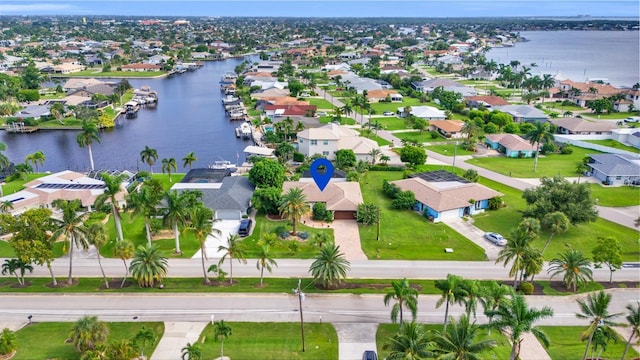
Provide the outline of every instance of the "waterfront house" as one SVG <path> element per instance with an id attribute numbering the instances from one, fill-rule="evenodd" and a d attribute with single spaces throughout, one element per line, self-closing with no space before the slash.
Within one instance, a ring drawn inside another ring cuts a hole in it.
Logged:
<path id="1" fill-rule="evenodd" d="M 53 68 L 53 73 L 58 74 L 68 74 L 85 70 L 86 66 L 80 64 L 66 63 L 62 63 L 64 64 L 54 65 Z"/>
<path id="2" fill-rule="evenodd" d="M 445 112 L 434 107 L 428 106 L 411 106 L 410 114 L 416 117 L 421 118 L 427 120 L 445 120 L 446 116 Z M 405 107 L 397 107 L 397 113 L 401 117 L 406 117 L 407 115 L 405 111 Z"/>
<path id="3" fill-rule="evenodd" d="M 558 118 L 548 120 L 557 127 L 557 133 L 571 135 L 610 135 L 612 130 L 617 128 L 617 125 L 611 122 L 605 121 L 588 121 L 580 118 L 570 117 L 565 118 Z"/>
<path id="4" fill-rule="evenodd" d="M 68 94 L 77 90 L 90 87 L 96 85 L 103 84 L 107 84 L 100 80 L 93 78 L 69 78 L 62 86 L 63 90 Z"/>
<path id="5" fill-rule="evenodd" d="M 375 141 L 361 136 L 355 131 L 349 128 L 331 123 L 318 128 L 309 128 L 302 131 L 297 134 L 298 142 L 298 150 L 306 156 L 312 156 L 315 154 L 319 154 L 330 160 L 335 159 L 335 153 L 339 150 L 346 149 L 350 149 L 354 151 L 357 160 L 368 162 L 372 160 L 369 154 L 372 150 L 379 147 Z"/>
<path id="6" fill-rule="evenodd" d="M 471 182 L 446 171 L 437 171 L 413 174 L 409 178 L 390 182 L 397 186 L 403 191 L 410 191 L 414 193 L 416 200 L 415 209 L 434 222 L 439 222 L 446 219 L 478 214 L 483 212 L 489 207 L 489 199 L 504 195 L 480 184 Z"/>
<path id="7" fill-rule="evenodd" d="M 591 154 L 587 164 L 590 168 L 588 174 L 597 178 L 607 185 L 615 185 L 640 184 L 640 156 L 629 154 Z"/>
<path id="8" fill-rule="evenodd" d="M 263 108 L 265 114 L 269 119 L 273 120 L 284 117 L 291 116 L 313 117 L 317 110 L 317 106 L 313 105 L 299 105 L 264 105 Z"/>
<path id="9" fill-rule="evenodd" d="M 560 81 L 559 85 L 559 94 L 564 97 L 566 97 L 581 107 L 587 107 L 588 102 L 599 99 L 606 98 L 622 93 L 622 90 L 607 84 L 602 84 L 595 82 L 577 82 L 568 79 Z"/>
<path id="10" fill-rule="evenodd" d="M 441 135 L 447 138 L 453 138 L 455 139 L 463 137 L 462 129 L 464 125 L 464 121 L 458 120 L 435 120 L 429 122 L 429 130 L 438 132 Z"/>
<path id="11" fill-rule="evenodd" d="M 50 116 L 50 105 L 30 105 L 25 108 L 15 113 L 13 117 L 20 119 L 34 118 L 34 120 L 38 120 L 44 117 Z"/>
<path id="12" fill-rule="evenodd" d="M 536 148 L 530 142 L 515 134 L 485 134 L 485 142 L 488 147 L 502 153 L 507 157 L 516 158 L 520 158 L 522 157 L 527 158 L 535 156 Z"/>
<path id="13" fill-rule="evenodd" d="M 123 65 L 119 68 L 123 71 L 128 72 L 126 71 L 135 72 L 159 71 L 161 70 L 161 66 L 152 64 L 142 63 L 135 63 L 133 64 Z"/>
<path id="14" fill-rule="evenodd" d="M 549 116 L 547 114 L 531 105 L 505 105 L 503 106 L 497 106 L 493 108 L 495 109 L 504 112 L 510 115 L 515 123 L 534 122 L 545 122 L 549 120 Z"/>
<path id="15" fill-rule="evenodd" d="M 333 212 L 334 220 L 350 220 L 355 219 L 358 205 L 363 203 L 363 199 L 359 183 L 357 182 L 334 182 L 330 181 L 322 192 L 314 182 L 303 181 L 293 182 L 288 181 L 283 183 L 283 194 L 287 193 L 291 188 L 297 188 L 301 190 L 305 196 L 307 201 L 312 208 L 315 203 L 325 203 L 327 210 Z"/>

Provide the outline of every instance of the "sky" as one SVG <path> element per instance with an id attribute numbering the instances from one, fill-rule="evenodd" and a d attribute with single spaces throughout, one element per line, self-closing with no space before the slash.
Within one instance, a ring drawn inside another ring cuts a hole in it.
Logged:
<path id="1" fill-rule="evenodd" d="M 0 15 L 107 15 L 124 16 L 226 16 L 309 17 L 518 17 L 541 16 L 566 16 L 589 15 L 595 17 L 621 17 L 640 18 L 640 1 L 634 0 L 540 0 L 535 1 L 519 0 L 355 0 L 291 0 L 287 1 L 257 0 L 250 1 L 240 0 L 231 1 L 213 0 L 182 1 L 170 0 L 113 0 L 109 1 L 77 0 L 21 1 L 1 0 L 0 5 Z"/>

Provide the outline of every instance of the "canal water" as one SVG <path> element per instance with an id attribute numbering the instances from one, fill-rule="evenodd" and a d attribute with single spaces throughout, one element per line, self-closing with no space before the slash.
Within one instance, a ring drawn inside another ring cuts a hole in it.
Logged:
<path id="1" fill-rule="evenodd" d="M 219 89 L 219 80 L 224 73 L 233 72 L 235 67 L 244 60 L 232 59 L 226 61 L 208 62 L 200 69 L 170 78 L 158 79 L 129 79 L 131 85 L 136 88 L 147 85 L 158 92 L 159 101 L 156 108 L 141 108 L 136 119 L 121 118 L 115 128 L 101 131 L 101 143 L 93 143 L 92 149 L 96 169 L 149 170 L 148 165 L 140 161 L 140 152 L 147 146 L 157 149 L 159 158 L 153 168 L 154 172 L 161 172 L 161 158 L 176 158 L 179 172 L 183 172 L 182 159 L 188 152 L 194 152 L 198 160 L 193 167 L 204 167 L 217 160 L 244 161 L 243 149 L 252 142 L 235 138 L 234 130 L 240 123 L 228 121 L 221 103 L 223 95 Z M 86 171 L 91 168 L 87 148 L 79 148 L 76 139 L 78 131 L 40 131 L 29 134 L 9 134 L 0 130 L 0 141 L 7 145 L 6 155 L 13 163 L 25 162 L 25 156 L 39 150 L 44 152 L 46 159 L 43 166 L 39 166 L 39 171 L 58 171 L 67 169 L 75 171 Z"/>

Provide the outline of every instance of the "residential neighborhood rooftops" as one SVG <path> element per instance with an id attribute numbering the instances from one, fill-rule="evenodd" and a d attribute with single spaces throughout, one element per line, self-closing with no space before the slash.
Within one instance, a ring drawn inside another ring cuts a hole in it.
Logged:
<path id="1" fill-rule="evenodd" d="M 559 127 L 565 128 L 571 132 L 609 132 L 618 126 L 614 123 L 606 121 L 588 121 L 580 118 L 572 117 L 567 117 L 563 118 L 550 119 L 551 123 Z"/>
<path id="2" fill-rule="evenodd" d="M 477 95 L 475 96 L 466 96 L 465 98 L 468 102 L 472 102 L 479 103 L 491 106 L 498 106 L 509 105 L 509 102 L 502 98 L 503 97 L 488 95 Z"/>
<path id="3" fill-rule="evenodd" d="M 512 151 L 535 151 L 537 148 L 528 141 L 517 135 L 513 134 L 504 133 L 502 134 L 486 134 L 485 137 L 490 141 L 496 143 L 496 142 L 508 149 Z"/>
<path id="4" fill-rule="evenodd" d="M 588 162 L 590 167 L 604 174 L 611 176 L 640 176 L 640 157 L 636 155 L 618 154 L 590 154 L 592 161 Z"/>
<path id="5" fill-rule="evenodd" d="M 445 132 L 450 133 L 460 132 L 461 131 L 463 126 L 464 126 L 464 121 L 458 120 L 437 120 L 433 121 L 430 121 L 429 125 L 440 129 Z"/>
<path id="6" fill-rule="evenodd" d="M 355 211 L 360 203 L 364 203 L 359 183 L 355 182 L 330 182 L 322 192 L 314 182 L 285 182 L 283 185 L 283 193 L 292 188 L 298 188 L 302 190 L 306 197 L 307 201 L 312 203 L 321 202 L 326 202 L 327 210 L 334 211 Z"/>

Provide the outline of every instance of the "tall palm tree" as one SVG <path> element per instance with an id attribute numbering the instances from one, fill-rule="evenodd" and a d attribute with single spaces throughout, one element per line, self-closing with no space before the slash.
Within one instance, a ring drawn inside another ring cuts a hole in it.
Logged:
<path id="1" fill-rule="evenodd" d="M 179 234 L 180 233 L 179 228 L 185 225 L 187 221 L 188 208 L 186 206 L 186 202 L 188 194 L 183 193 L 179 193 L 175 190 L 165 192 L 164 196 L 165 204 L 163 211 L 163 219 L 164 226 L 168 226 L 173 229 L 175 242 L 175 252 L 180 255 L 181 253 Z"/>
<path id="2" fill-rule="evenodd" d="M 29 154 L 25 157 L 25 162 L 31 162 L 36 169 L 36 172 L 38 172 L 38 164 L 43 165 L 45 160 L 46 160 L 45 154 L 41 151 L 36 151 L 36 152 Z"/>
<path id="3" fill-rule="evenodd" d="M 628 311 L 628 315 L 626 317 L 629 327 L 631 327 L 631 332 L 625 346 L 625 349 L 621 358 L 623 360 L 626 358 L 626 355 L 633 339 L 635 337 L 639 336 L 640 332 L 640 302 L 636 302 L 635 307 L 634 304 L 629 304 L 625 307 Z"/>
<path id="4" fill-rule="evenodd" d="M 195 343 L 193 344 L 189 343 L 188 342 L 186 346 L 182 348 L 181 353 L 181 359 L 184 360 L 201 360 L 202 358 L 202 351 L 199 344 Z"/>
<path id="5" fill-rule="evenodd" d="M 390 351 L 387 360 L 416 360 L 430 358 L 436 355 L 428 349 L 433 344 L 434 336 L 432 332 L 425 330 L 423 325 L 415 322 L 411 322 L 402 327 L 399 332 L 389 339 L 389 342 L 383 345 L 383 349 Z"/>
<path id="6" fill-rule="evenodd" d="M 606 331 L 611 331 L 610 327 L 618 324 L 611 320 L 620 315 L 619 313 L 613 314 L 609 313 L 609 307 L 613 296 L 603 291 L 589 294 L 585 300 L 578 299 L 577 302 L 581 312 L 576 314 L 576 317 L 580 319 L 585 319 L 589 321 L 587 329 L 581 334 L 582 340 L 588 339 L 583 358 L 585 360 L 592 342 L 594 334 L 599 327 L 604 329 Z"/>
<path id="7" fill-rule="evenodd" d="M 112 341 L 107 347 L 105 352 L 108 359 L 117 360 L 126 360 L 134 358 L 139 355 L 138 354 L 129 339 L 122 339 L 119 341 Z"/>
<path id="8" fill-rule="evenodd" d="M 186 230 L 194 234 L 194 235 L 199 241 L 201 253 L 201 260 L 205 283 L 209 284 L 210 282 L 205 268 L 206 250 L 205 244 L 208 236 L 216 236 L 221 234 L 220 230 L 214 228 L 213 210 L 202 205 L 198 205 L 190 209 L 188 216 L 188 220 L 189 222 Z"/>
<path id="9" fill-rule="evenodd" d="M 108 235 L 105 229 L 103 224 L 99 222 L 92 222 L 87 229 L 86 233 L 87 239 L 89 244 L 95 246 L 97 253 L 97 257 L 99 266 L 104 280 L 105 288 L 109 289 L 109 283 L 105 274 L 104 269 L 101 263 L 100 249 L 109 242 Z"/>
<path id="10" fill-rule="evenodd" d="M 224 340 L 229 338 L 232 334 L 232 328 L 222 320 L 214 322 L 214 337 L 216 341 L 221 341 L 221 355 L 220 359 L 224 359 L 224 352 L 223 354 L 224 346 Z"/>
<path id="11" fill-rule="evenodd" d="M 438 280 L 435 281 L 435 287 L 441 291 L 442 296 L 436 303 L 436 308 L 439 308 L 445 302 L 445 318 L 443 331 L 446 331 L 449 311 L 449 306 L 455 303 L 459 304 L 463 303 L 466 292 L 462 285 L 464 280 L 460 277 L 452 274 L 448 274 L 446 279 Z"/>
<path id="12" fill-rule="evenodd" d="M 537 167 L 540 149 L 541 144 L 548 143 L 553 141 L 553 137 L 548 123 L 536 122 L 534 124 L 534 128 L 529 131 L 524 137 L 529 140 L 531 144 L 536 146 L 536 151 L 534 161 L 534 172 L 537 172 Z"/>
<path id="13" fill-rule="evenodd" d="M 542 271 L 544 263 L 544 258 L 541 251 L 537 248 L 529 247 L 529 249 L 525 252 L 521 262 L 522 266 L 521 276 L 520 281 L 526 281 L 530 275 L 533 282 L 533 278 Z"/>
<path id="14" fill-rule="evenodd" d="M 550 233 L 549 237 L 546 242 L 542 250 L 543 254 L 550 243 L 554 235 L 557 234 L 566 232 L 569 228 L 570 222 L 566 215 L 563 212 L 557 211 L 548 214 L 543 218 L 542 223 L 543 227 L 547 229 Z"/>
<path id="15" fill-rule="evenodd" d="M 326 244 L 312 263 L 309 269 L 313 277 L 316 284 L 326 288 L 334 287 L 340 285 L 343 279 L 347 278 L 347 273 L 350 268 L 350 263 L 340 251 L 339 247 L 334 244 Z"/>
<path id="16" fill-rule="evenodd" d="M 263 273 L 266 268 L 269 273 L 273 272 L 272 271 L 272 266 L 278 267 L 276 260 L 274 260 L 270 252 L 270 247 L 267 245 L 261 245 L 259 255 L 256 265 L 257 269 L 260 270 L 260 286 L 263 287 Z"/>
<path id="17" fill-rule="evenodd" d="M 75 247 L 81 248 L 85 250 L 88 248 L 86 229 L 82 224 L 84 214 L 79 212 L 81 205 L 80 200 L 69 200 L 58 199 L 53 201 L 53 206 L 63 211 L 62 212 L 62 219 L 54 219 L 54 222 L 58 224 L 59 228 L 52 233 L 52 238 L 56 239 L 63 235 L 65 236 L 69 243 L 69 270 L 67 282 L 68 284 L 72 284 L 73 251 Z"/>
<path id="18" fill-rule="evenodd" d="M 438 355 L 438 359 L 472 360 L 479 360 L 485 358 L 481 354 L 493 348 L 497 345 L 495 341 L 491 339 L 476 341 L 478 333 L 479 327 L 469 321 L 469 315 L 463 314 L 458 321 L 452 318 L 449 322 L 450 326 L 435 338 L 435 343 L 434 352 Z"/>
<path id="19" fill-rule="evenodd" d="M 140 356 L 144 358 L 144 349 L 148 343 L 153 343 L 156 337 L 152 329 L 146 328 L 144 325 L 136 334 L 133 339 L 133 343 L 137 346 L 139 346 L 140 351 Z"/>
<path id="20" fill-rule="evenodd" d="M 473 313 L 475 319 L 476 316 L 477 304 L 480 299 L 482 290 L 480 285 L 477 280 L 469 279 L 464 279 L 461 286 L 465 294 L 463 299 L 463 303 L 465 307 L 466 315 L 469 316 Z"/>
<path id="21" fill-rule="evenodd" d="M 114 220 L 114 224 L 117 234 L 117 240 L 122 242 L 123 236 L 120 211 L 119 203 L 117 197 L 122 192 L 126 192 L 122 184 L 125 179 L 126 175 L 122 174 L 118 175 L 111 175 L 103 171 L 100 176 L 105 185 L 105 187 L 102 194 L 97 197 L 94 204 L 94 207 L 99 208 L 108 200 L 111 206 L 112 213 Z"/>
<path id="22" fill-rule="evenodd" d="M 232 284 L 233 282 L 233 261 L 234 257 L 240 263 L 246 264 L 246 259 L 245 250 L 239 235 L 235 234 L 233 235 L 229 235 L 228 240 L 227 246 L 221 245 L 219 246 L 218 251 L 224 252 L 223 256 L 221 257 L 219 262 L 219 266 L 223 264 L 227 257 L 229 258 L 230 270 L 230 278 L 229 283 Z"/>
<path id="23" fill-rule="evenodd" d="M 169 181 L 172 182 L 172 178 L 171 176 L 172 172 L 178 171 L 177 170 L 177 164 L 175 158 L 171 157 L 173 158 L 166 159 L 168 158 L 163 158 L 162 161 L 162 171 L 163 175 L 166 172 L 169 176 Z"/>
<path id="24" fill-rule="evenodd" d="M 120 288 L 123 288 L 128 276 L 129 272 L 129 268 L 126 261 L 130 259 L 134 256 L 135 250 L 134 244 L 131 241 L 125 240 L 116 243 L 114 247 L 114 256 L 122 260 L 125 268 L 125 275 L 122 281 Z"/>
<path id="25" fill-rule="evenodd" d="M 384 302 L 385 306 L 388 306 L 391 300 L 395 300 L 391 313 L 391 318 L 394 324 L 398 319 L 398 313 L 400 316 L 399 322 L 401 328 L 403 325 L 403 312 L 405 308 L 411 311 L 413 321 L 415 321 L 417 316 L 417 305 L 418 291 L 410 286 L 408 281 L 405 277 L 403 280 L 397 281 L 392 281 L 393 290 L 384 295 Z"/>
<path id="26" fill-rule="evenodd" d="M 292 221 L 292 225 L 293 227 L 292 232 L 295 236 L 297 233 L 297 224 L 301 217 L 309 213 L 311 209 L 304 194 L 300 188 L 296 188 L 294 187 L 282 196 L 279 207 L 279 211 L 282 216 Z"/>
<path id="27" fill-rule="evenodd" d="M 510 239 L 507 240 L 507 244 L 505 246 L 499 253 L 495 263 L 503 262 L 503 266 L 506 267 L 509 262 L 513 262 L 508 276 L 514 276 L 514 288 L 517 288 L 518 282 L 518 272 L 522 270 L 523 268 L 522 262 L 525 255 L 530 249 L 531 236 L 522 229 L 516 229 L 512 234 Z"/>
<path id="28" fill-rule="evenodd" d="M 481 294 L 480 301 L 483 307 L 485 315 L 488 317 L 488 335 L 491 331 L 492 316 L 487 315 L 490 311 L 495 311 L 498 306 L 507 299 L 507 296 L 513 296 L 514 293 L 513 288 L 495 281 L 491 281 L 486 283 L 482 290 Z"/>
<path id="29" fill-rule="evenodd" d="M 89 154 L 90 160 L 91 170 L 95 170 L 94 163 L 91 146 L 95 140 L 95 142 L 100 143 L 101 141 L 98 128 L 96 124 L 88 121 L 84 119 L 81 132 L 77 134 L 76 138 L 78 145 L 82 148 L 87 147 Z"/>
<path id="30" fill-rule="evenodd" d="M 461 133 L 467 136 L 467 143 L 472 146 L 472 139 L 475 139 L 478 135 L 480 128 L 474 121 L 469 120 L 465 122 L 461 130 Z"/>
<path id="31" fill-rule="evenodd" d="M 495 318 L 491 326 L 501 331 L 505 330 L 509 337 L 512 345 L 510 360 L 517 360 L 519 353 L 522 333 L 531 332 L 541 341 L 543 345 L 548 347 L 549 343 L 547 336 L 540 330 L 534 327 L 534 323 L 545 318 L 553 316 L 553 310 L 547 306 L 539 310 L 534 308 L 529 308 L 523 295 L 514 295 L 511 300 L 504 301 L 494 310 L 488 312 L 488 315 Z"/>
<path id="32" fill-rule="evenodd" d="M 68 336 L 77 351 L 82 352 L 89 350 L 93 350 L 100 344 L 105 342 L 109 333 L 109 329 L 105 323 L 98 320 L 97 316 L 85 316 L 75 322 Z"/>
<path id="33" fill-rule="evenodd" d="M 157 211 L 156 207 L 160 204 L 163 194 L 163 189 L 161 184 L 156 180 L 152 179 L 150 180 L 146 180 L 139 188 L 128 195 L 127 207 L 132 211 L 130 215 L 132 219 L 137 216 L 141 215 L 144 217 L 145 223 L 146 236 L 149 246 L 151 243 L 151 231 L 150 220 L 152 216 L 156 215 Z"/>
<path id="34" fill-rule="evenodd" d="M 194 152 L 190 152 L 182 159 L 183 161 L 183 166 L 185 169 L 188 165 L 190 169 L 192 168 L 192 164 L 198 160 L 198 158 L 196 157 Z"/>
<path id="35" fill-rule="evenodd" d="M 146 147 L 140 152 L 141 160 L 149 165 L 150 172 L 153 174 L 153 171 L 152 166 L 154 165 L 158 158 L 158 154 L 157 150 L 148 146 L 144 146 Z"/>
<path id="36" fill-rule="evenodd" d="M 130 271 L 133 277 L 138 283 L 139 287 L 153 287 L 157 283 L 161 282 L 166 276 L 168 269 L 168 259 L 159 252 L 158 248 L 152 245 L 141 246 L 136 250 L 130 265 Z"/>
<path id="37" fill-rule="evenodd" d="M 563 274 L 563 282 L 568 290 L 572 288 L 575 293 L 579 285 L 585 284 L 588 280 L 592 280 L 592 271 L 590 268 L 591 263 L 588 259 L 584 257 L 583 253 L 574 249 L 572 249 L 560 254 L 559 258 L 555 258 L 550 261 L 550 266 L 548 270 L 552 278 L 559 274 Z"/>
<path id="38" fill-rule="evenodd" d="M 381 150 L 377 148 L 373 148 L 368 154 L 370 157 L 371 155 L 371 164 L 374 165 L 377 161 L 378 157 L 382 154 Z"/>

